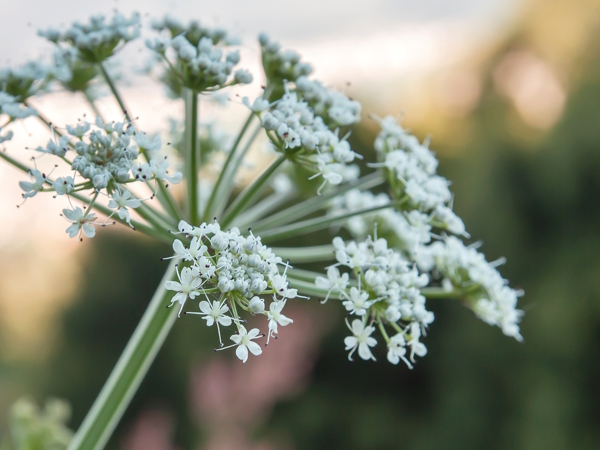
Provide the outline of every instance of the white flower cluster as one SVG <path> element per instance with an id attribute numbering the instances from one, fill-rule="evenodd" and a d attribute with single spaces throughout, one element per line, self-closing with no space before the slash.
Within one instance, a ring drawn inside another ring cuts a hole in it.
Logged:
<path id="1" fill-rule="evenodd" d="M 278 333 L 278 326 L 286 326 L 294 321 L 281 314 L 287 300 L 299 297 L 297 290 L 290 288 L 286 277 L 287 265 L 256 237 L 250 232 L 249 236 L 243 237 L 237 227 L 223 232 L 218 223 L 204 223 L 198 227 L 192 226 L 182 220 L 178 227 L 180 233 L 192 239 L 187 248 L 179 238 L 173 242 L 174 257 L 188 264 L 178 274 L 179 282 L 169 280 L 165 285 L 166 289 L 177 292 L 171 300 L 171 306 L 176 302 L 180 303 L 180 315 L 188 298 L 194 299 L 202 294 L 206 299 L 199 303 L 200 312 L 185 312 L 203 316 L 209 326 L 216 324 L 221 342 L 220 325 L 228 326 L 235 322 L 238 331 L 231 338 L 237 348 L 236 353 L 240 360 L 246 362 L 249 350 L 254 356 L 262 353 L 260 347 L 251 341 L 259 336 L 259 329 L 254 329 L 247 333 L 238 314 L 238 308 L 254 315 L 258 314 L 266 316 L 268 321 L 268 341 Z M 268 296 L 272 299 L 267 310 L 264 299 L 260 296 Z M 207 295 L 215 292 L 218 297 L 211 301 Z M 279 273 L 279 265 L 286 265 L 283 275 Z"/>
<path id="2" fill-rule="evenodd" d="M 267 34 L 261 33 L 258 38 L 261 47 L 262 61 L 263 66 L 268 82 L 294 81 L 303 76 L 309 75 L 313 70 L 310 64 L 301 61 L 300 55 L 296 52 L 292 50 L 282 50 L 279 43 L 271 40 Z"/>
<path id="3" fill-rule="evenodd" d="M 225 54 L 219 43 L 222 39 L 222 33 L 207 33 L 195 44 L 190 41 L 184 32 L 172 38 L 162 35 L 146 42 L 146 46 L 166 60 L 171 77 L 183 86 L 198 92 L 209 90 L 215 90 L 236 84 L 247 84 L 252 82 L 252 75 L 245 69 L 236 70 L 231 79 L 232 70 L 240 61 L 239 50 L 231 51 Z"/>
<path id="4" fill-rule="evenodd" d="M 23 103 L 30 97 L 34 95 L 44 87 L 48 74 L 48 67 L 37 61 L 30 61 L 19 67 L 0 69 L 0 91 L 15 97 L 14 101 L 9 103 L 19 102 Z"/>
<path id="5" fill-rule="evenodd" d="M 102 191 L 109 199 L 108 207 L 115 210 L 104 223 L 95 223 L 96 216 L 91 212 L 95 199 L 85 213 L 80 207 L 63 210 L 63 216 L 73 224 L 66 230 L 70 237 L 81 237 L 82 232 L 88 239 L 95 235 L 94 225 L 106 225 L 109 218 L 115 213 L 132 227 L 128 208 L 138 208 L 142 203 L 123 185 L 134 182 L 161 182 L 178 183 L 182 178 L 181 173 L 168 174 L 169 163 L 166 158 L 152 158 L 146 163 L 137 160 L 141 149 L 148 152 L 160 150 L 161 142 L 159 137 L 151 139 L 145 133 L 136 133 L 135 127 L 123 122 L 102 123 L 101 119 L 97 117 L 95 125 L 83 120 L 73 126 L 67 125 L 66 130 L 68 134 L 49 141 L 45 147 L 40 146 L 34 149 L 43 154 L 53 155 L 68 163 L 75 172 L 72 176 L 57 177 L 54 181 L 37 169 L 29 171 L 30 181 L 19 182 L 25 200 L 34 196 L 39 192 L 52 192 L 57 196 L 66 195 L 70 201 L 69 194 L 91 189 L 97 196 Z M 71 161 L 67 158 L 72 151 L 78 155 Z M 83 178 L 82 182 L 76 184 L 77 173 Z"/>
<path id="6" fill-rule="evenodd" d="M 137 38 L 140 34 L 140 15 L 136 12 L 128 18 L 116 11 L 111 21 L 107 22 L 105 16 L 101 15 L 92 16 L 88 25 L 77 22 L 73 23 L 70 28 L 62 32 L 55 28 L 37 31 L 39 35 L 57 44 L 66 44 L 77 49 L 82 60 L 92 63 L 100 63 L 114 54 L 118 49 L 117 47 Z"/>
<path id="7" fill-rule="evenodd" d="M 380 235 L 385 236 L 391 246 L 402 251 L 405 257 L 411 261 L 418 261 L 422 246 L 431 242 L 432 234 L 431 217 L 417 210 L 399 211 L 390 206 L 390 208 L 381 209 L 368 213 L 351 216 L 344 225 L 355 239 L 364 239 L 375 225 Z M 352 189 L 342 195 L 334 197 L 329 212 L 333 215 L 342 215 L 391 204 L 389 196 L 384 193 L 374 194 L 369 191 L 361 191 L 357 189 Z"/>
<path id="8" fill-rule="evenodd" d="M 93 187 L 98 190 L 106 188 L 113 183 L 121 183 L 135 181 L 143 182 L 153 180 L 164 180 L 175 184 L 182 180 L 182 173 L 168 174 L 167 169 L 169 164 L 166 159 L 151 159 L 148 164 L 135 161 L 139 155 L 138 147 L 154 151 L 161 146 L 160 138 L 151 139 L 145 134 L 136 132 L 134 127 L 122 122 L 114 122 L 105 124 L 97 117 L 95 125 L 97 129 L 89 133 L 91 126 L 90 122 L 81 121 L 75 126 L 67 126 L 68 134 L 75 137 L 74 149 L 78 156 L 73 160 L 72 167 L 84 178 L 92 182 Z M 68 149 L 68 138 L 64 135 L 57 144 L 51 140 L 45 149 L 40 147 L 36 150 L 63 157 Z"/>
<path id="9" fill-rule="evenodd" d="M 443 284 L 465 290 L 467 294 L 463 297 L 466 301 L 468 306 L 475 312 L 477 316 L 490 325 L 496 325 L 507 335 L 521 341 L 522 337 L 518 325 L 523 314 L 517 307 L 518 298 L 524 294 L 522 290 L 515 290 L 509 287 L 496 268 L 503 260 L 493 263 L 487 262 L 484 255 L 472 247 L 468 247 L 459 239 L 453 236 L 448 236 L 442 241 L 436 241 L 428 249 L 436 270 L 445 278 Z"/>
<path id="10" fill-rule="evenodd" d="M 54 64 L 51 70 L 53 78 L 57 80 L 66 89 L 72 92 L 80 91 L 89 93 L 90 83 L 95 78 L 98 73 L 97 68 L 92 64 L 80 60 L 77 49 L 73 47 L 56 47 L 54 54 Z"/>
<path id="11" fill-rule="evenodd" d="M 432 230 L 437 228 L 447 232 L 468 237 L 463 221 L 440 199 L 450 199 L 449 191 L 442 196 L 434 194 L 420 198 L 411 191 L 410 185 L 437 184 L 447 190 L 448 182 L 435 174 L 438 162 L 434 155 L 413 136 L 405 132 L 392 117 L 380 121 L 383 129 L 375 143 L 376 150 L 386 159 L 382 165 L 395 174 L 401 184 L 391 186 L 395 199 L 410 199 L 395 208 L 388 208 L 349 218 L 345 225 L 354 237 L 363 238 L 371 227 L 378 226 L 378 231 L 388 238 L 394 247 L 402 250 L 404 256 L 421 270 L 432 274 L 432 279 L 439 281 L 448 292 L 464 301 L 481 319 L 490 324 L 499 326 L 506 335 L 522 340 L 518 324 L 523 314 L 517 307 L 517 300 L 524 292 L 511 289 L 495 268 L 496 264 L 486 262 L 485 257 L 474 248 L 465 246 L 459 237 L 434 234 Z M 390 199 L 387 194 L 352 190 L 334 199 L 329 213 L 336 215 L 347 214 L 389 203 Z"/>
<path id="12" fill-rule="evenodd" d="M 260 112 L 272 108 L 261 117 L 261 122 L 271 141 L 278 150 L 286 152 L 294 162 L 300 163 L 317 173 L 311 179 L 321 175 L 324 180 L 318 192 L 328 183 L 335 185 L 357 179 L 360 173 L 358 166 L 350 164 L 357 158 L 363 157 L 352 150 L 347 140 L 339 138 L 337 133 L 330 130 L 321 117 L 315 115 L 308 103 L 298 98 L 298 94 L 294 92 L 289 92 L 286 85 L 286 92 L 281 99 L 271 105 L 265 100 L 257 98 L 251 107 L 249 101 L 244 99 L 245 103 L 260 116 Z"/>
<path id="13" fill-rule="evenodd" d="M 218 27 L 212 28 L 204 27 L 197 21 L 193 20 L 186 26 L 175 18 L 167 14 L 161 19 L 152 19 L 152 28 L 158 32 L 168 31 L 171 37 L 175 37 L 184 34 L 188 41 L 197 46 L 200 40 L 204 37 L 210 37 L 215 44 L 222 42 L 231 45 L 238 43 L 238 39 L 229 36 L 226 30 Z"/>
<path id="14" fill-rule="evenodd" d="M 0 114 L 5 114 L 11 118 L 9 119 L 14 119 L 25 118 L 37 114 L 36 110 L 28 106 L 24 106 L 17 101 L 16 97 L 0 91 Z M 9 132 L 9 133 L 12 138 L 12 132 Z M 11 139 L 9 138 L 4 140 Z"/>
<path id="15" fill-rule="evenodd" d="M 371 165 L 375 167 L 384 167 L 395 175 L 395 179 L 392 188 L 397 199 L 405 196 L 409 199 L 411 206 L 425 212 L 434 212 L 440 222 L 441 227 L 455 234 L 464 234 L 464 226 L 460 220 L 447 205 L 452 199 L 452 195 L 449 189 L 449 181 L 436 174 L 438 161 L 433 153 L 428 147 L 427 143 L 421 144 L 417 138 L 402 128 L 394 117 L 389 116 L 383 119 L 378 119 L 382 129 L 375 141 L 374 146 L 382 163 Z"/>
<path id="16" fill-rule="evenodd" d="M 312 107 L 315 114 L 321 117 L 330 127 L 335 128 L 341 126 L 350 126 L 359 122 L 361 118 L 361 114 L 362 106 L 358 101 L 349 99 L 345 94 L 336 90 L 329 90 L 320 82 L 316 80 L 309 80 L 306 76 L 302 76 L 295 80 L 296 90 L 301 96 Z"/>
<path id="17" fill-rule="evenodd" d="M 375 359 L 370 349 L 377 344 L 377 340 L 371 336 L 375 329 L 373 325 L 377 324 L 388 347 L 388 360 L 395 365 L 402 359 L 410 368 L 415 356 L 425 356 L 426 348 L 419 340 L 421 334 L 434 319 L 434 314 L 425 308 L 425 298 L 419 290 L 430 282 L 427 274 L 422 274 L 398 252 L 389 248 L 386 239 L 368 236 L 364 241 L 357 243 L 355 241 L 345 242 L 339 237 L 334 238 L 333 243 L 338 263 L 328 268 L 327 278 L 317 277 L 315 283 L 317 287 L 328 291 L 325 302 L 331 294 L 337 294 L 350 315 L 358 316 L 349 327 L 353 335 L 345 339 L 346 350 L 350 350 L 349 360 L 356 349 L 362 359 Z M 356 278 L 358 283 L 351 282 L 348 273 L 340 274 L 339 266 L 347 267 Z M 391 339 L 386 330 L 386 326 L 394 330 L 395 334 Z M 407 347 L 411 348 L 408 360 L 406 357 Z"/>

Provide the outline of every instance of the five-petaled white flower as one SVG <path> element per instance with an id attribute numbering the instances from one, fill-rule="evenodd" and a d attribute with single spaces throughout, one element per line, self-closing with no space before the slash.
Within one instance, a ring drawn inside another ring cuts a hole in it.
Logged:
<path id="1" fill-rule="evenodd" d="M 371 359 L 375 361 L 376 360 L 369 347 L 374 347 L 377 343 L 376 339 L 370 336 L 376 329 L 372 326 L 366 326 L 361 319 L 355 319 L 351 325 L 346 321 L 347 326 L 352 332 L 354 336 L 349 336 L 344 339 L 344 342 L 346 346 L 345 350 L 351 350 L 348 356 L 349 361 L 353 361 L 352 356 L 355 350 L 358 348 L 358 355 L 364 360 Z"/>
<path id="2" fill-rule="evenodd" d="M 355 314 L 359 316 L 364 316 L 367 310 L 375 301 L 368 301 L 369 293 L 365 291 L 361 291 L 355 287 L 350 288 L 350 293 L 347 300 L 343 301 L 343 305 L 345 306 L 346 310 L 350 312 L 350 314 Z"/>
<path id="3" fill-rule="evenodd" d="M 188 296 L 193 299 L 201 293 L 197 289 L 202 285 L 202 279 L 195 277 L 192 269 L 186 267 L 181 270 L 181 274 L 176 271 L 180 282 L 172 281 L 167 281 L 164 287 L 168 290 L 176 291 L 177 293 L 171 300 L 170 308 L 175 302 L 179 302 L 181 305 L 178 315 L 179 317 L 180 315 Z"/>
<path id="4" fill-rule="evenodd" d="M 29 170 L 30 181 L 20 181 L 19 185 L 24 192 L 23 195 L 22 193 L 23 198 L 29 198 L 34 196 L 42 189 L 44 184 L 46 180 L 44 175 L 40 171 L 36 170 Z"/>
<path id="5" fill-rule="evenodd" d="M 238 334 L 231 335 L 231 339 L 237 346 L 236 355 L 244 364 L 248 358 L 248 351 L 256 356 L 260 355 L 262 351 L 261 347 L 256 343 L 251 341 L 259 337 L 259 329 L 255 328 L 247 332 L 246 328 L 242 325 L 240 325 Z"/>
<path id="6" fill-rule="evenodd" d="M 63 215 L 68 221 L 73 222 L 66 230 L 70 238 L 76 237 L 81 235 L 81 231 L 88 238 L 93 238 L 95 235 L 94 221 L 96 220 L 96 215 L 92 213 L 85 215 L 82 209 L 78 207 L 72 210 L 68 209 L 63 209 Z"/>
<path id="7" fill-rule="evenodd" d="M 403 333 L 398 333 L 391 338 L 388 344 L 388 349 L 387 358 L 390 363 L 397 365 L 401 358 L 411 370 L 413 366 L 410 363 L 405 357 L 406 351 L 406 341 Z"/>
<path id="8" fill-rule="evenodd" d="M 225 326 L 229 326 L 232 321 L 231 317 L 224 315 L 230 309 L 225 303 L 225 301 L 221 302 L 214 300 L 212 304 L 207 301 L 200 301 L 199 307 L 202 312 L 198 314 L 205 316 L 202 318 L 205 319 L 207 323 L 207 326 L 212 326 L 216 322 L 221 325 Z"/>
<path id="9" fill-rule="evenodd" d="M 418 341 L 421 336 L 421 325 L 415 321 L 410 324 L 410 338 L 408 341 L 407 345 L 411 347 L 410 359 L 414 364 L 414 355 L 422 357 L 427 354 L 427 349 L 425 345 L 421 342 Z"/>
<path id="10" fill-rule="evenodd" d="M 225 315 L 229 310 L 229 307 L 225 304 L 225 300 L 221 301 L 215 300 L 211 302 L 207 301 L 202 301 L 199 303 L 200 313 L 196 312 L 188 312 L 185 314 L 194 314 L 201 315 L 204 320 L 206 320 L 207 326 L 211 326 L 216 323 L 221 348 L 223 346 L 219 325 L 228 326 L 232 324 L 232 318 Z"/>
<path id="11" fill-rule="evenodd" d="M 328 291 L 322 303 L 326 303 L 331 293 L 335 290 L 341 292 L 346 289 L 349 281 L 349 276 L 347 272 L 341 275 L 339 269 L 336 267 L 330 266 L 327 271 L 327 278 L 321 277 L 317 277 L 315 281 L 316 286 L 322 289 L 327 289 Z"/>
<path id="12" fill-rule="evenodd" d="M 269 320 L 269 334 L 267 344 L 268 345 L 271 336 L 278 333 L 278 325 L 286 326 L 294 321 L 280 313 L 281 312 L 286 303 L 286 298 L 282 301 L 274 301 L 270 304 L 269 308 L 269 312 L 267 312 L 267 316 Z"/>
<path id="13" fill-rule="evenodd" d="M 141 201 L 135 198 L 131 198 L 131 193 L 128 189 L 121 193 L 117 190 L 113 194 L 111 199 L 109 200 L 108 207 L 113 209 L 118 208 L 117 211 L 118 215 L 121 220 L 125 220 L 131 227 L 129 212 L 127 208 L 137 208 L 141 205 Z"/>

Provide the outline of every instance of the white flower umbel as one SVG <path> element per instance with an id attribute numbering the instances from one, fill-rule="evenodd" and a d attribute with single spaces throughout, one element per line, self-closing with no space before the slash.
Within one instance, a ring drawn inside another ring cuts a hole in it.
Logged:
<path id="1" fill-rule="evenodd" d="M 262 109 L 263 114 L 255 109 L 260 109 L 264 106 L 257 98 L 251 107 L 249 101 L 245 102 L 260 119 L 269 139 L 277 150 L 287 155 L 290 160 L 303 166 L 316 173 L 310 179 L 321 176 L 324 180 L 318 192 L 327 184 L 337 185 L 345 181 L 351 181 L 357 179 L 360 172 L 358 166 L 350 164 L 357 158 L 362 159 L 361 155 L 352 150 L 347 140 L 338 136 L 338 131 L 331 131 L 320 116 L 316 116 L 311 106 L 285 85 L 285 93 L 281 99 L 271 105 L 269 110 Z M 254 106 L 259 102 L 260 108 Z"/>
<path id="2" fill-rule="evenodd" d="M 300 55 L 296 52 L 292 50 L 281 50 L 279 43 L 274 41 L 265 33 L 261 33 L 258 38 L 261 47 L 262 63 L 268 82 L 273 83 L 281 83 L 285 81 L 295 81 L 298 77 L 309 75 L 313 70 L 310 64 L 301 61 Z"/>
<path id="3" fill-rule="evenodd" d="M 222 232 L 218 223 L 204 223 L 195 228 L 182 220 L 179 225 L 179 234 L 183 234 L 192 241 L 186 246 L 180 239 L 176 239 L 173 244 L 174 256 L 163 259 L 177 258 L 183 260 L 191 266 L 184 269 L 194 290 L 205 296 L 207 300 L 200 303 L 200 312 L 186 312 L 186 314 L 198 314 L 207 320 L 207 325 L 211 326 L 216 320 L 217 327 L 236 324 L 241 337 L 242 321 L 239 312 L 246 311 L 251 314 L 266 316 L 269 338 L 278 333 L 278 326 L 286 326 L 294 321 L 282 313 L 287 300 L 299 297 L 297 290 L 289 287 L 285 270 L 280 274 L 279 266 L 289 267 L 267 247 L 261 243 L 261 239 L 251 233 L 244 237 L 236 227 Z M 178 285 L 168 282 L 169 286 L 175 286 L 178 292 L 176 301 L 185 302 L 186 297 L 182 295 Z M 265 295 L 273 299 L 267 311 L 265 308 Z M 211 300 L 209 296 L 215 295 L 215 299 Z"/>
<path id="4" fill-rule="evenodd" d="M 358 101 L 349 99 L 345 94 L 336 90 L 328 90 L 321 82 L 314 80 L 310 80 L 305 76 L 301 76 L 295 81 L 296 90 L 302 97 L 312 107 L 315 114 L 321 117 L 331 128 L 335 128 L 339 126 L 350 126 L 359 122 L 361 118 L 361 114 L 362 106 Z"/>
<path id="5" fill-rule="evenodd" d="M 337 291 L 348 314 L 360 317 L 352 322 L 352 329 L 357 340 L 351 346 L 346 338 L 347 349 L 354 348 L 360 340 L 359 335 L 366 340 L 361 327 L 368 322 L 377 324 L 389 348 L 394 348 L 388 359 L 393 362 L 405 354 L 397 347 L 408 345 L 397 337 L 392 343 L 385 328 L 390 327 L 398 334 L 402 334 L 413 324 L 425 330 L 434 319 L 433 313 L 425 309 L 425 298 L 419 291 L 429 283 L 429 276 L 422 273 L 399 252 L 389 248 L 386 239 L 368 236 L 363 242 L 344 242 L 340 237 L 336 237 L 333 242 L 338 263 L 328 269 L 328 278 L 317 277 L 316 282 L 317 287 L 328 290 L 326 298 L 333 292 Z M 348 281 L 348 277 L 340 276 L 338 267 L 347 267 L 356 281 Z M 371 359 L 370 349 L 367 355 L 368 347 L 363 347 L 363 354 L 359 348 L 359 355 L 364 359 Z M 375 328 L 367 327 L 369 337 Z"/>
<path id="6" fill-rule="evenodd" d="M 28 98 L 43 91 L 47 83 L 49 74 L 48 67 L 44 64 L 38 61 L 29 61 L 22 66 L 11 68 L 4 68 L 0 69 L 0 105 L 2 112 L 14 118 L 22 118 L 36 114 L 35 110 L 29 107 L 22 105 Z M 9 97 L 13 97 L 11 101 L 7 101 Z"/>
<path id="7" fill-rule="evenodd" d="M 461 240 L 451 235 L 431 245 L 430 252 L 436 268 L 451 285 L 465 292 L 463 297 L 470 308 L 474 311 L 477 316 L 487 323 L 500 327 L 504 334 L 521 341 L 522 337 L 518 325 L 524 312 L 517 309 L 518 298 L 523 295 L 523 291 L 511 289 L 495 267 L 503 260 L 496 263 L 488 263 L 483 254 L 478 252 L 475 248 L 465 246 Z"/>
<path id="8" fill-rule="evenodd" d="M 126 43 L 138 37 L 140 33 L 140 15 L 136 12 L 128 18 L 116 11 L 109 23 L 103 15 L 92 16 L 87 24 L 76 22 L 69 28 L 63 31 L 53 28 L 37 31 L 39 35 L 58 45 L 76 48 L 79 56 L 83 61 L 91 63 L 100 63 L 114 54 Z"/>
<path id="9" fill-rule="evenodd" d="M 234 50 L 224 53 L 228 41 L 224 39 L 223 33 L 193 26 L 186 29 L 172 21 L 168 20 L 162 23 L 156 22 L 155 28 L 162 31 L 169 31 L 170 36 L 162 35 L 146 42 L 146 46 L 155 52 L 158 57 L 165 63 L 166 74 L 162 76 L 173 93 L 178 94 L 183 86 L 195 92 L 214 91 L 229 86 L 240 84 L 247 84 L 252 82 L 252 76 L 248 71 L 241 69 L 233 72 L 234 67 L 240 62 L 239 50 Z"/>
<path id="10" fill-rule="evenodd" d="M 161 146 L 160 138 L 148 138 L 145 134 L 138 132 L 130 122 L 116 122 L 104 123 L 98 117 L 95 122 L 79 121 L 76 125 L 66 125 L 66 134 L 49 140 L 45 147 L 38 146 L 35 151 L 53 158 L 58 162 L 52 172 L 46 174 L 37 169 L 29 171 L 29 181 L 23 181 L 19 183 L 25 199 L 33 197 L 40 192 L 52 192 L 55 198 L 63 195 L 67 197 L 72 211 L 78 211 L 72 207 L 70 196 L 86 192 L 91 198 L 85 217 L 90 217 L 92 209 L 98 206 L 97 201 L 99 193 L 108 198 L 108 210 L 102 210 L 108 217 L 102 225 L 106 225 L 109 218 L 116 214 L 120 221 L 134 228 L 130 215 L 130 210 L 140 208 L 142 202 L 153 198 L 158 188 L 158 183 L 165 185 L 178 183 L 183 178 L 180 172 L 169 173 L 168 169 L 169 163 L 165 157 L 152 158 L 149 162 L 142 162 L 140 155 L 151 150 L 157 153 Z M 148 199 L 137 199 L 126 186 L 132 183 L 148 185 L 152 191 Z M 52 180 L 48 177 L 61 166 L 69 173 Z M 94 236 L 93 226 L 82 228 L 84 235 L 90 238 Z M 75 219 L 72 212 L 64 215 L 68 219 L 77 223 L 83 216 Z M 80 233 L 78 228 L 75 233 L 68 231 L 72 238 Z M 51 126 L 51 130 L 58 134 L 56 128 Z"/>

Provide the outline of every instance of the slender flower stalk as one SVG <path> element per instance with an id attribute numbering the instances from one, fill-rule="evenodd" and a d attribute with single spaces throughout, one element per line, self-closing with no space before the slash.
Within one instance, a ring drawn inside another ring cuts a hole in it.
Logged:
<path id="1" fill-rule="evenodd" d="M 185 101 L 186 111 L 185 115 L 186 125 L 185 143 L 186 153 L 186 185 L 188 202 L 187 203 L 187 212 L 189 220 L 193 224 L 197 224 L 199 217 L 199 206 L 200 202 L 198 177 L 201 161 L 200 149 L 198 143 L 199 97 L 197 92 L 190 89 L 185 89 Z"/>

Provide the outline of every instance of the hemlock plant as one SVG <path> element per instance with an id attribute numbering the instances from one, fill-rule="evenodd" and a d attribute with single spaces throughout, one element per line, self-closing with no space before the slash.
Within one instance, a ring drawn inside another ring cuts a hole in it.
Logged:
<path id="1" fill-rule="evenodd" d="M 173 325 L 183 313 L 197 317 L 199 326 L 215 327 L 220 351 L 233 348 L 241 361 L 260 356 L 281 327 L 293 325 L 293 317 L 285 314 L 286 303 L 302 297 L 340 302 L 350 334 L 343 342 L 349 358 L 374 359 L 381 353 L 392 365 L 402 362 L 410 368 L 428 352 L 423 340 L 435 317 L 425 304 L 430 299 L 458 299 L 484 321 L 520 341 L 518 299 L 524 293 L 512 289 L 495 268 L 504 261 L 488 262 L 476 246 L 463 243 L 469 236 L 462 221 L 452 210 L 453 199 L 448 180 L 437 174 L 438 161 L 426 142 L 420 142 L 393 118 L 372 116 L 382 128 L 374 143 L 376 161 L 364 161 L 370 172 L 362 175 L 356 161 L 365 159 L 347 141 L 350 131 L 362 118 L 361 104 L 309 77 L 313 69 L 296 52 L 282 49 L 264 33 L 259 37 L 265 81 L 261 95 L 254 99 L 242 98 L 249 116 L 230 145 L 216 138 L 214 148 L 203 148 L 198 114 L 200 98 L 223 89 L 231 96 L 236 85 L 253 83 L 252 74 L 237 67 L 241 59 L 234 40 L 223 30 L 206 28 L 195 22 L 185 25 L 169 17 L 151 22 L 156 36 L 145 43 L 171 96 L 185 100 L 185 123 L 180 156 L 165 151 L 160 136 L 150 136 L 138 127 L 106 68 L 107 61 L 140 34 L 140 17 L 117 14 L 109 21 L 98 15 L 85 24 L 77 23 L 65 30 L 49 29 L 38 33 L 57 45 L 53 64 L 35 63 L 0 71 L 0 142 L 4 147 L 0 157 L 29 175 L 20 184 L 23 207 L 46 193 L 60 200 L 69 238 L 94 238 L 97 228 L 118 223 L 172 245 L 173 253 L 162 258 L 170 261 L 162 281 L 117 365 L 68 448 L 73 449 L 103 448 Z M 98 117 L 59 127 L 29 105 L 28 98 L 60 88 L 82 93 Z M 22 164 L 10 144 L 13 123 L 25 119 L 45 122 L 53 137 L 45 144 L 29 150 L 31 164 Z M 253 180 L 234 196 L 236 180 L 251 145 L 262 133 L 277 157 Z M 113 121 L 103 118 L 94 102 L 91 85 L 105 82 L 124 113 Z M 343 236 L 330 236 L 331 244 L 293 247 L 271 246 L 289 238 L 333 229 L 342 230 Z M 283 170 L 296 166 L 311 174 L 313 195 L 290 203 L 294 183 Z M 200 188 L 200 166 L 224 160 L 208 191 Z M 264 317 L 259 328 L 246 329 L 248 316 Z M 185 183 L 184 198 L 175 197 L 172 185 Z M 299 262 L 313 270 L 293 268 Z"/>

